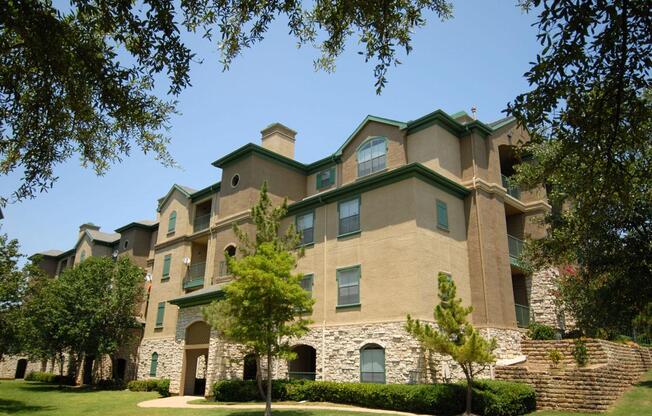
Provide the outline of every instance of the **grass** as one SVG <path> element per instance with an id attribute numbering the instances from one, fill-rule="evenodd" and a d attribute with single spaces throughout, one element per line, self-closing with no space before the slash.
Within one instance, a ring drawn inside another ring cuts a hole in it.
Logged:
<path id="1" fill-rule="evenodd" d="M 629 390 L 619 399 L 611 410 L 605 413 L 599 413 L 599 415 L 610 416 L 629 416 L 633 415 L 640 416 L 652 416 L 652 371 L 648 371 L 644 376 L 642 381 Z M 531 416 L 586 416 L 587 413 L 564 412 L 552 411 L 540 411 L 535 413 Z"/>
<path id="2" fill-rule="evenodd" d="M 0 415 L 61 416 L 130 416 L 134 415 L 143 416 L 255 416 L 262 415 L 263 411 L 210 409 L 172 409 L 140 408 L 136 406 L 138 402 L 159 398 L 158 394 L 154 392 L 100 391 L 76 388 L 62 387 L 35 382 L 13 381 L 0 381 Z M 371 414 L 342 411 L 296 410 L 273 411 L 274 415 L 283 416 L 362 416 Z"/>

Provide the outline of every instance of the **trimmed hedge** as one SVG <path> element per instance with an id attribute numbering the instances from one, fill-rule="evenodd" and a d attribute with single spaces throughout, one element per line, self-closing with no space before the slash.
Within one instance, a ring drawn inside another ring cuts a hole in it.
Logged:
<path id="1" fill-rule="evenodd" d="M 377 384 L 274 380 L 272 386 L 272 397 L 278 401 L 295 401 L 328 402 L 353 405 L 378 409 L 404 411 L 424 414 L 453 415 L 462 413 L 465 409 L 466 386 L 462 384 L 405 385 L 395 384 Z M 487 380 L 475 382 L 473 398 L 473 411 L 481 415 L 502 416 L 516 416 L 534 411 L 536 406 L 534 389 L 528 385 L 508 382 Z M 216 401 L 234 402 L 261 401 L 255 381 L 228 380 L 216 382 L 213 386 L 213 393 Z"/>
<path id="2" fill-rule="evenodd" d="M 69 376 L 63 376 L 48 372 L 32 371 L 25 376 L 24 380 L 29 381 L 34 381 L 52 384 L 74 385 L 74 380 Z"/>
<path id="3" fill-rule="evenodd" d="M 139 392 L 144 391 L 156 391 L 163 397 L 169 397 L 170 395 L 169 389 L 170 385 L 170 379 L 147 379 L 145 380 L 137 380 L 131 381 L 127 384 L 127 388 L 131 391 Z"/>

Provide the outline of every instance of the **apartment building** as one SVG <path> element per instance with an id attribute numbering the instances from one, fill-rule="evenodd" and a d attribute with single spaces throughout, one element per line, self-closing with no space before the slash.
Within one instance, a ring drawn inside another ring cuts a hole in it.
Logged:
<path id="1" fill-rule="evenodd" d="M 148 313 L 139 352 L 138 377 L 170 378 L 173 393 L 203 395 L 213 381 L 226 378 L 255 378 L 256 366 L 241 347 L 224 341 L 202 320 L 201 306 L 219 298 L 232 277 L 226 267 L 225 253 L 238 256 L 238 241 L 231 228 L 234 223 L 253 232 L 249 209 L 256 203 L 262 183 L 266 180 L 271 199 L 278 204 L 286 197 L 290 206 L 286 224 L 295 223 L 301 232 L 306 256 L 299 260 L 298 271 L 304 273 L 303 285 L 315 299 L 310 333 L 294 342 L 297 360 L 274 363 L 274 376 L 317 380 L 410 383 L 455 378 L 456 368 L 446 357 L 427 356 L 403 328 L 407 314 L 431 322 L 437 298 L 437 276 L 441 272 L 451 275 L 465 304 L 474 306 L 472 321 L 485 335 L 497 337 L 499 360 L 520 356 L 520 340 L 530 319 L 558 326 L 564 325 L 549 292 L 555 270 L 544 270 L 528 275 L 518 260 L 524 238 L 540 238 L 545 232 L 538 220 L 549 210 L 544 188 L 522 191 L 508 183 L 517 163 L 528 163 L 518 159 L 513 149 L 529 137 L 510 117 L 486 124 L 462 112 L 450 115 L 439 110 L 406 123 L 368 115 L 333 154 L 310 164 L 294 159 L 297 132 L 277 122 L 262 130 L 261 144 L 248 144 L 216 160 L 212 165 L 221 170 L 222 180 L 199 191 L 175 184 L 158 203 L 159 230 L 147 267 L 152 279 Z"/>
<path id="2" fill-rule="evenodd" d="M 138 266 L 147 269 L 148 261 L 151 258 L 159 224 L 155 221 L 144 220 L 132 222 L 119 228 L 112 233 L 103 232 L 97 224 L 85 223 L 80 225 L 76 244 L 68 250 L 49 250 L 30 256 L 50 277 L 55 278 L 66 269 L 75 266 L 90 257 L 109 257 L 128 256 Z M 112 371 L 108 357 L 99 360 L 92 356 L 86 357 L 79 372 L 79 382 L 87 384 L 94 378 L 109 378 L 114 377 L 126 380 L 136 379 L 137 373 L 138 347 L 143 334 L 143 328 L 136 330 L 134 340 L 128 345 L 124 345 L 116 355 L 115 375 Z M 46 371 L 58 372 L 58 364 L 54 362 L 43 362 L 31 361 L 25 356 L 9 356 L 0 361 L 0 378 L 22 378 L 30 371 Z M 144 326 L 147 309 L 146 299 L 140 306 L 137 316 L 138 321 Z M 144 281 L 147 292 L 150 288 L 149 284 Z"/>

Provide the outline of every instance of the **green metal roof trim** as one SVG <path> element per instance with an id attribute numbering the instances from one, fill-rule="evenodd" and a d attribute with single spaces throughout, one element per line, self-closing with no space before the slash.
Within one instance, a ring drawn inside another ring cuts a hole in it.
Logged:
<path id="1" fill-rule="evenodd" d="M 162 206 L 173 193 L 176 190 L 180 192 L 187 198 L 191 198 L 192 194 L 197 192 L 198 191 L 189 192 L 190 188 L 182 186 L 177 184 L 173 184 L 173 185 L 166 195 L 158 200 L 158 204 L 157 211 L 160 211 L 161 206 Z"/>
<path id="2" fill-rule="evenodd" d="M 477 120 L 467 123 L 460 123 L 453 117 L 465 114 L 465 112 L 458 112 L 452 116 L 441 110 L 437 110 L 431 113 L 412 121 L 404 122 L 371 115 L 366 116 L 353 132 L 338 149 L 335 153 L 317 161 L 307 164 L 291 159 L 252 143 L 247 144 L 218 159 L 211 164 L 216 167 L 223 168 L 234 161 L 253 153 L 306 174 L 311 174 L 340 162 L 343 150 L 349 144 L 368 122 L 372 121 L 395 126 L 400 129 L 407 129 L 408 134 L 417 132 L 434 124 L 438 124 L 459 138 L 468 134 L 473 130 L 477 130 L 486 136 L 491 134 L 498 128 L 502 127 L 504 120 L 499 120 L 500 124 L 496 128 L 495 123 L 489 125 Z M 208 188 L 204 188 L 192 195 L 193 201 L 198 198 L 200 193 Z"/>
<path id="3" fill-rule="evenodd" d="M 289 215 L 321 205 L 339 200 L 347 197 L 391 184 L 408 178 L 415 177 L 420 179 L 441 189 L 458 198 L 463 198 L 469 194 L 470 190 L 463 186 L 435 172 L 419 163 L 412 163 L 389 171 L 387 172 L 371 176 L 333 190 L 321 193 L 289 205 L 288 210 Z"/>
<path id="4" fill-rule="evenodd" d="M 492 128 L 478 120 L 464 124 L 459 122 L 454 118 L 441 110 L 437 110 L 417 119 L 407 123 L 407 130 L 408 134 L 412 134 L 429 127 L 434 124 L 438 124 L 439 125 L 458 137 L 462 137 L 470 133 L 471 131 L 476 129 L 486 136 L 492 134 L 494 130 Z"/>
<path id="5" fill-rule="evenodd" d="M 150 224 L 146 224 L 142 222 L 135 221 L 114 230 L 117 233 L 121 233 L 126 230 L 132 228 L 142 228 L 148 230 L 152 230 L 158 228 L 158 222 L 154 221 Z"/>
<path id="6" fill-rule="evenodd" d="M 190 198 L 192 202 L 195 202 L 200 199 L 217 192 L 221 189 L 221 182 L 217 182 L 215 183 L 195 192 L 195 193 L 191 194 Z"/>
<path id="7" fill-rule="evenodd" d="M 494 131 L 512 123 L 516 122 L 516 118 L 512 116 L 510 116 L 490 123 L 489 125 Z"/>
<path id="8" fill-rule="evenodd" d="M 400 129 L 406 128 L 406 123 L 399 121 L 380 117 L 371 115 L 367 115 L 354 131 L 346 140 L 337 150 L 333 155 L 341 156 L 343 149 L 349 144 L 368 122 L 373 121 L 398 127 Z"/>
<path id="9" fill-rule="evenodd" d="M 249 143 L 213 162 L 212 165 L 216 167 L 222 168 L 234 161 L 253 153 L 283 164 L 302 172 L 306 171 L 306 165 L 295 160 L 291 159 L 252 143 Z"/>
<path id="10" fill-rule="evenodd" d="M 187 294 L 169 301 L 170 304 L 176 305 L 182 308 L 187 307 L 207 304 L 214 300 L 222 298 L 224 295 L 223 287 L 227 284 L 221 284 L 214 286 L 210 286 L 206 288 L 193 292 Z"/>

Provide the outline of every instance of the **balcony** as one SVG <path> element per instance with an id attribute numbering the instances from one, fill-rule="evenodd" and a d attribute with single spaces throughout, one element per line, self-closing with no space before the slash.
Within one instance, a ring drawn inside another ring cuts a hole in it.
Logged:
<path id="1" fill-rule="evenodd" d="M 521 328 L 525 328 L 529 326 L 530 320 L 530 310 L 529 306 L 522 305 L 518 304 L 515 304 L 515 310 L 516 316 L 517 326 Z"/>
<path id="2" fill-rule="evenodd" d="M 524 241 L 508 234 L 508 246 L 510 261 L 511 264 L 515 266 L 520 266 L 520 258 L 523 251 Z"/>
<path id="3" fill-rule="evenodd" d="M 206 262 L 197 262 L 190 264 L 189 269 L 188 275 L 183 281 L 183 289 L 191 289 L 204 286 L 204 278 L 206 266 Z"/>
<path id="4" fill-rule="evenodd" d="M 507 189 L 507 194 L 511 196 L 516 199 L 520 199 L 521 194 L 520 191 L 519 187 L 511 183 L 510 178 L 505 175 L 501 175 L 502 181 L 502 186 Z"/>
<path id="5" fill-rule="evenodd" d="M 210 222 L 210 213 L 208 214 L 200 215 L 195 217 L 193 224 L 193 232 L 198 232 L 206 229 L 209 228 Z"/>

